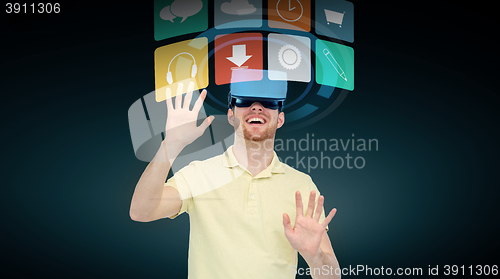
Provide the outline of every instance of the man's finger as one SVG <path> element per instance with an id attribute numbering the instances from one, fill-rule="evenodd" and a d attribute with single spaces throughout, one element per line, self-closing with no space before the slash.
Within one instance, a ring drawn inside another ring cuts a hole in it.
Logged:
<path id="1" fill-rule="evenodd" d="M 198 112 L 201 108 L 204 100 L 206 96 L 206 90 L 204 89 L 200 95 L 195 103 L 194 108 L 193 106 L 193 111 Z"/>
<path id="2" fill-rule="evenodd" d="M 175 104 L 175 109 L 181 109 L 182 107 L 182 99 L 183 87 L 183 83 L 179 83 L 177 89 Z"/>
<path id="3" fill-rule="evenodd" d="M 192 92 L 194 89 L 194 82 L 190 81 L 188 85 L 187 92 Z"/>
<path id="4" fill-rule="evenodd" d="M 319 222 L 319 220 L 323 211 L 324 196 L 320 195 L 320 197 L 318 199 L 318 203 L 316 207 L 316 210 L 314 215 L 314 219 Z"/>
<path id="5" fill-rule="evenodd" d="M 303 216 L 303 207 L 301 195 L 300 191 L 297 191 L 296 194 L 296 218 L 299 218 L 299 216 Z"/>
<path id="6" fill-rule="evenodd" d="M 316 193 L 315 191 L 311 191 L 309 199 L 307 213 L 307 217 L 308 217 L 312 218 L 314 210 L 315 204 L 315 199 Z"/>
<path id="7" fill-rule="evenodd" d="M 185 96 L 183 104 L 183 109 L 185 109 L 189 110 L 190 105 L 192 98 L 193 93 L 192 89 L 190 92 L 189 89 Z"/>
<path id="8" fill-rule="evenodd" d="M 172 97 L 171 91 L 170 88 L 166 88 L 166 101 L 167 109 L 168 111 L 172 111 L 173 110 Z"/>
<path id="9" fill-rule="evenodd" d="M 284 213 L 283 216 L 283 223 L 285 231 L 285 235 L 286 234 L 292 231 L 291 223 L 290 218 L 287 213 Z"/>
<path id="10" fill-rule="evenodd" d="M 201 129 L 202 133 L 203 133 L 213 121 L 215 117 L 214 116 L 210 116 L 206 118 L 198 128 Z"/>
<path id="11" fill-rule="evenodd" d="M 334 207 L 330 212 L 329 214 L 321 224 L 326 228 L 326 227 L 330 222 L 335 215 L 337 211 L 336 207 L 335 209 Z"/>

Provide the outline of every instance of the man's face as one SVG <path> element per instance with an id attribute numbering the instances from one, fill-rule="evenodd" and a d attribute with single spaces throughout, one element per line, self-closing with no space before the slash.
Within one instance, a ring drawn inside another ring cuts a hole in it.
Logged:
<path id="1" fill-rule="evenodd" d="M 229 123 L 235 127 L 236 136 L 242 136 L 246 140 L 255 141 L 259 142 L 274 138 L 276 129 L 281 127 L 284 122 L 284 113 L 280 112 L 276 109 L 274 110 L 263 107 L 259 102 L 255 102 L 249 107 L 238 107 L 234 106 L 233 109 L 228 109 L 228 117 Z"/>

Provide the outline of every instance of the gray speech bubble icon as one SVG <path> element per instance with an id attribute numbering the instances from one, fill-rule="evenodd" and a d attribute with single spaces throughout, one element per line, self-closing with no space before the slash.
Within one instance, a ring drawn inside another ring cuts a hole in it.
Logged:
<path id="1" fill-rule="evenodd" d="M 170 5 L 165 7 L 160 11 L 160 18 L 162 18 L 164 20 L 168 20 L 174 23 L 173 19 L 177 17 L 171 13 L 170 9 Z"/>
<path id="2" fill-rule="evenodd" d="M 185 21 L 188 17 L 196 14 L 201 10 L 203 6 L 203 2 L 200 0 L 177 0 L 172 3 L 170 10 L 173 14 L 179 17 L 182 17 L 181 23 Z"/>

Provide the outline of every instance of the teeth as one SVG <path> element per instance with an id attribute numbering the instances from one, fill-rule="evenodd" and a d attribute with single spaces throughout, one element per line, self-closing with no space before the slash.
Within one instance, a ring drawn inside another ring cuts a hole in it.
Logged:
<path id="1" fill-rule="evenodd" d="M 253 121 L 257 121 L 261 123 L 265 123 L 264 122 L 261 118 L 252 118 L 246 121 L 249 123 Z"/>

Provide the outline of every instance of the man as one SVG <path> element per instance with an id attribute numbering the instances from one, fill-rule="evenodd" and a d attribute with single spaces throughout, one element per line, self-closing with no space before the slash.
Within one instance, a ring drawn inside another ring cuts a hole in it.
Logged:
<path id="1" fill-rule="evenodd" d="M 188 267 L 189 278 L 294 278 L 297 271 L 297 250 L 308 264 L 313 278 L 338 278 L 339 266 L 327 233 L 329 223 L 335 214 L 334 208 L 325 219 L 323 211 L 324 197 L 317 194 L 317 189 L 310 177 L 280 162 L 273 149 L 276 130 L 282 126 L 285 120 L 282 108 L 286 91 L 286 81 L 266 81 L 238 82 L 236 77 L 231 85 L 229 97 L 228 121 L 235 128 L 234 143 L 224 154 L 202 161 L 195 161 L 179 171 L 165 183 L 171 165 L 182 149 L 200 137 L 213 120 L 213 116 L 206 118 L 199 127 L 196 123 L 197 117 L 206 96 L 206 90 L 202 91 L 192 110 L 188 109 L 192 99 L 192 92 L 188 92 L 182 102 L 182 96 L 175 97 L 175 108 L 168 90 L 166 103 L 168 112 L 165 138 L 153 161 L 147 167 L 136 186 L 129 214 L 134 221 L 148 222 L 168 217 L 172 219 L 184 212 L 189 212 L 191 225 Z M 306 213 L 302 206 L 307 203 Z"/>

